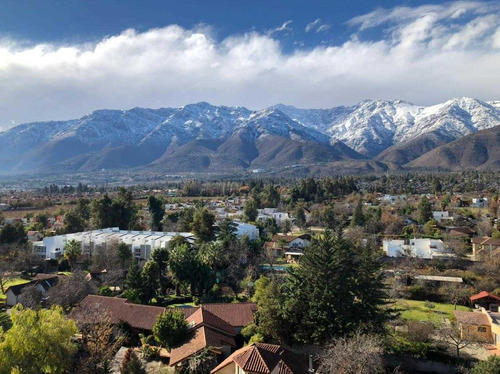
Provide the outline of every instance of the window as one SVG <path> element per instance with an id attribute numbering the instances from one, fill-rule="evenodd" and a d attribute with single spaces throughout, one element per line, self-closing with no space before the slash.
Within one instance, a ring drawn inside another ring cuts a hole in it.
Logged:
<path id="1" fill-rule="evenodd" d="M 485 333 L 486 333 L 487 329 L 485 328 L 487 327 L 481 326 L 478 327 L 478 332 Z"/>

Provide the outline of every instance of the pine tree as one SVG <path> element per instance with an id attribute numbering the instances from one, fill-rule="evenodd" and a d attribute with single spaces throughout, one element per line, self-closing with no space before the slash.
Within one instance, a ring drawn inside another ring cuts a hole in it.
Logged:
<path id="1" fill-rule="evenodd" d="M 310 246 L 305 250 L 298 267 L 290 271 L 283 288 L 284 300 L 284 316 L 292 334 L 293 340 L 309 344 L 322 344 L 333 338 L 350 333 L 368 322 L 380 326 L 386 315 L 379 306 L 383 303 L 383 287 L 378 262 L 363 248 L 357 247 L 340 236 L 334 234 L 328 230 L 321 237 L 314 239 Z"/>
<path id="2" fill-rule="evenodd" d="M 365 222 L 365 217 L 363 211 L 363 203 L 362 199 L 359 199 L 356 205 L 351 221 L 350 225 L 354 227 L 355 226 L 364 226 Z"/>
<path id="3" fill-rule="evenodd" d="M 420 199 L 417 209 L 417 219 L 420 224 L 424 224 L 434 217 L 432 215 L 432 208 L 428 199 L 424 196 Z"/>

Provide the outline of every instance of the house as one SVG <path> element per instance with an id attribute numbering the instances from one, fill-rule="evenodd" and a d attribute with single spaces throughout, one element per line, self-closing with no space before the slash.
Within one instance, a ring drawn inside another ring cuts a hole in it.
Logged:
<path id="1" fill-rule="evenodd" d="M 449 258 L 454 256 L 445 249 L 444 244 L 441 239 L 429 239 L 425 238 L 417 239 L 413 238 L 408 241 L 396 239 L 392 240 L 383 240 L 383 251 L 390 257 L 414 257 L 427 259 L 440 258 Z"/>
<path id="2" fill-rule="evenodd" d="M 466 337 L 470 338 L 479 342 L 488 343 L 492 343 L 496 349 L 500 349 L 500 314 L 498 311 L 498 304 L 492 308 L 488 309 L 483 307 L 479 307 L 474 312 L 454 311 L 455 317 L 460 327 L 461 334 Z"/>
<path id="3" fill-rule="evenodd" d="M 497 309 L 498 309 L 498 305 L 500 305 L 500 297 L 485 291 L 483 291 L 478 294 L 471 296 L 470 299 L 471 304 L 475 306 L 476 307 L 481 307 L 489 310 L 491 305 L 497 305 Z"/>
<path id="4" fill-rule="evenodd" d="M 127 299 L 93 295 L 89 295 L 79 304 L 75 311 L 80 317 L 85 315 L 86 311 L 98 305 L 100 307 L 107 310 L 110 314 L 112 323 L 126 322 L 133 328 L 136 333 L 142 332 L 151 333 L 153 327 L 159 314 L 163 313 L 166 309 L 162 307 L 143 305 L 130 303 Z M 254 303 L 216 303 L 212 304 L 204 304 L 203 308 L 217 317 L 228 323 L 233 327 L 233 331 L 235 335 L 239 333 L 241 329 L 250 323 L 254 322 L 254 315 L 257 310 L 257 305 Z M 193 307 L 191 308 L 180 308 L 186 318 L 197 311 L 201 307 Z"/>
<path id="5" fill-rule="evenodd" d="M 394 205 L 398 202 L 404 201 L 408 198 L 407 197 L 406 195 L 391 195 L 387 194 L 378 199 L 381 201 L 391 203 L 389 204 Z"/>
<path id="6" fill-rule="evenodd" d="M 473 234 L 474 236 L 475 231 L 468 227 L 448 227 L 447 230 L 449 230 L 448 233 L 451 237 L 458 238 L 464 238 L 462 239 L 470 238 Z"/>
<path id="7" fill-rule="evenodd" d="M 306 359 L 283 348 L 279 345 L 260 343 L 254 343 L 236 351 L 210 372 L 213 374 L 306 374 L 314 371 L 309 371 Z"/>
<path id="8" fill-rule="evenodd" d="M 195 312 L 185 318 L 188 323 L 188 336 L 186 340 L 172 348 L 170 352 L 170 366 L 181 367 L 194 355 L 209 347 L 210 351 L 223 358 L 229 356 L 232 349 L 236 347 L 234 327 L 230 324 L 209 311 L 202 306 L 197 308 Z"/>
<path id="9" fill-rule="evenodd" d="M 450 216 L 448 211 L 432 211 L 433 219 L 439 223 L 443 221 L 452 221 L 453 219 L 454 218 Z"/>
<path id="10" fill-rule="evenodd" d="M 279 235 L 274 235 L 271 242 L 266 242 L 265 244 L 268 249 L 274 250 L 277 252 L 284 251 L 284 255 L 287 262 L 292 263 L 296 263 L 300 258 L 303 254 L 303 249 L 310 245 L 311 241 L 309 240 L 311 239 L 309 235 L 302 235 L 298 236 L 288 235 L 281 235 L 277 234 Z"/>
<path id="11" fill-rule="evenodd" d="M 27 238 L 28 240 L 33 242 L 42 240 L 44 236 L 43 234 L 38 231 L 28 231 L 27 234 Z"/>
<path id="12" fill-rule="evenodd" d="M 462 337 L 479 342 L 490 343 L 492 342 L 492 336 L 491 325 L 486 313 L 478 312 L 472 312 L 460 311 L 456 310 L 454 313 L 455 319 L 458 323 Z"/>
<path id="13" fill-rule="evenodd" d="M 473 260 L 484 260 L 492 256 L 500 255 L 500 239 L 497 239 L 489 237 L 476 237 L 471 239 L 472 244 L 473 256 Z"/>
<path id="14" fill-rule="evenodd" d="M 477 208 L 484 208 L 488 206 L 488 198 L 482 197 L 478 198 L 472 198 L 471 208 L 472 207 Z"/>
<path id="15" fill-rule="evenodd" d="M 41 293 L 43 298 L 45 298 L 47 294 L 48 289 L 54 286 L 58 283 L 59 279 L 59 275 L 47 274 L 38 274 L 32 281 L 8 287 L 5 293 L 6 295 L 6 305 L 11 307 L 19 303 L 19 298 L 25 288 L 34 284 Z"/>

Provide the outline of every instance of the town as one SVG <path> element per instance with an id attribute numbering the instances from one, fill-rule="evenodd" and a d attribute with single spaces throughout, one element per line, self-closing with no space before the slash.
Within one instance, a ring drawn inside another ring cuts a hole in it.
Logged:
<path id="1" fill-rule="evenodd" d="M 310 178 L 297 180 L 190 181 L 160 186 L 106 187 L 53 185 L 29 190 L 4 190 L 0 198 L 1 219 L 0 246 L 1 325 L 0 358 L 2 369 L 16 367 L 22 372 L 129 373 L 390 373 L 481 371 L 481 365 L 498 365 L 500 350 L 500 199 L 496 174 L 471 172 L 456 174 L 399 174 L 384 176 Z"/>

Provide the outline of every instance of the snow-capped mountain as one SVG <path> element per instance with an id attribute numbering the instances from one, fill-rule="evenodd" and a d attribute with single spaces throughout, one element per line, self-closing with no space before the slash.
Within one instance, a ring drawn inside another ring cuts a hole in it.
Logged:
<path id="1" fill-rule="evenodd" d="M 282 111 L 303 124 L 316 128 L 331 136 L 331 140 L 339 140 L 360 153 L 373 157 L 393 145 L 399 145 L 431 132 L 437 132 L 451 140 L 455 140 L 478 131 L 500 125 L 500 107 L 499 102 L 487 103 L 476 99 L 466 98 L 461 98 L 448 101 L 444 103 L 428 107 L 419 106 L 400 100 L 389 101 L 381 100 L 366 100 L 357 105 L 350 107 L 340 107 L 322 110 L 304 110 L 282 105 L 276 106 Z"/>
<path id="2" fill-rule="evenodd" d="M 459 98 L 429 107 L 418 106 L 401 100 L 367 100 L 350 107 L 341 106 L 328 109 L 300 109 L 282 104 L 253 112 L 243 107 L 214 106 L 204 102 L 178 108 L 115 110 L 98 110 L 75 120 L 23 124 L 0 133 L 0 171 L 4 173 L 21 172 L 66 172 L 151 166 L 163 170 L 223 170 L 256 166 L 282 167 L 288 165 L 323 163 L 334 161 L 367 159 L 377 156 L 381 161 L 399 164 L 405 164 L 437 146 L 500 124 L 500 101 L 487 102 L 468 98 Z"/>

